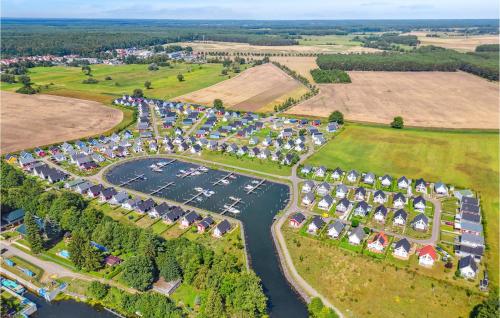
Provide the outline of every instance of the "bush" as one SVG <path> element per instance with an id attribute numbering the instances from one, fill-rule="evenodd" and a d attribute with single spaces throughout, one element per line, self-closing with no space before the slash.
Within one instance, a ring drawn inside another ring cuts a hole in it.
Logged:
<path id="1" fill-rule="evenodd" d="M 339 124 L 343 124 L 344 122 L 344 117 L 343 113 L 337 110 L 333 112 L 332 112 L 329 117 L 329 121 L 332 122 L 337 122 Z"/>
<path id="2" fill-rule="evenodd" d="M 132 97 L 133 96 L 135 98 L 142 98 L 144 95 L 142 89 L 136 88 L 138 89 L 134 89 Z"/>
<path id="3" fill-rule="evenodd" d="M 24 86 L 16 90 L 17 93 L 26 94 L 36 94 L 38 91 L 30 86 Z"/>
<path id="4" fill-rule="evenodd" d="M 83 84 L 97 84 L 99 81 L 96 79 L 92 77 L 90 77 L 82 81 Z"/>
<path id="5" fill-rule="evenodd" d="M 404 127 L 404 122 L 402 117 L 400 116 L 396 116 L 392 122 L 391 121 L 391 126 L 392 128 L 401 129 Z"/>
<path id="6" fill-rule="evenodd" d="M 359 222 L 360 223 L 358 219 L 352 219 L 351 223 L 351 227 L 355 228 L 359 226 Z"/>
<path id="7" fill-rule="evenodd" d="M 180 82 L 184 81 L 184 77 L 183 74 L 178 74 L 177 77 L 178 81 Z"/>
<path id="8" fill-rule="evenodd" d="M 335 69 L 333 70 L 328 70 L 314 69 L 310 71 L 310 72 L 313 78 L 316 83 L 351 83 L 351 80 L 349 74 L 344 71 Z"/>
<path id="9" fill-rule="evenodd" d="M 112 80 L 112 77 L 111 76 L 107 76 L 106 75 L 105 80 Z"/>
<path id="10" fill-rule="evenodd" d="M 107 295 L 109 290 L 109 286 L 98 281 L 92 281 L 88 287 L 87 290 L 88 295 L 92 298 L 99 300 L 103 299 Z"/>

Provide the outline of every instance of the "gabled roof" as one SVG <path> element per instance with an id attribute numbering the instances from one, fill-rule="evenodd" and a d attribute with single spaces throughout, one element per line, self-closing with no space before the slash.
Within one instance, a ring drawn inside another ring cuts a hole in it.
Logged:
<path id="1" fill-rule="evenodd" d="M 385 192 L 381 190 L 377 190 L 374 194 L 374 198 L 375 197 L 381 196 L 382 198 L 386 198 L 386 196 Z"/>
<path id="2" fill-rule="evenodd" d="M 299 212 L 295 214 L 294 214 L 291 219 L 292 220 L 296 221 L 297 223 L 301 223 L 305 220 L 305 216 L 301 213 Z"/>
<path id="3" fill-rule="evenodd" d="M 383 205 L 379 205 L 375 210 L 375 214 L 381 213 L 384 217 L 387 215 L 387 208 Z"/>
<path id="4" fill-rule="evenodd" d="M 428 224 L 429 220 L 428 220 L 427 216 L 426 216 L 422 213 L 418 213 L 420 214 L 416 215 L 412 221 L 412 223 L 415 223 L 421 221 L 425 223 L 423 224 Z"/>
<path id="5" fill-rule="evenodd" d="M 458 268 L 461 269 L 468 267 L 469 267 L 475 272 L 477 272 L 478 268 L 476 263 L 473 257 L 469 255 L 465 257 L 464 257 L 459 260 Z"/>
<path id="6" fill-rule="evenodd" d="M 357 227 L 353 230 L 352 230 L 350 235 L 348 236 L 350 237 L 354 236 L 358 238 L 360 241 L 363 240 L 366 235 L 362 227 L 360 226 L 358 227 Z"/>
<path id="7" fill-rule="evenodd" d="M 325 221 L 320 217 L 321 216 L 315 215 L 312 220 L 311 224 L 313 224 L 317 227 L 315 228 L 320 228 L 324 226 L 325 225 Z"/>
<path id="8" fill-rule="evenodd" d="M 395 249 L 403 248 L 406 252 L 409 252 L 411 248 L 411 244 L 410 243 L 406 238 L 403 238 L 401 239 L 395 243 Z"/>
<path id="9" fill-rule="evenodd" d="M 346 225 L 339 220 L 336 220 L 328 226 L 328 230 L 333 229 L 331 228 L 335 229 L 336 232 L 339 233 L 342 231 L 345 226 Z"/>
<path id="10" fill-rule="evenodd" d="M 397 210 L 394 214 L 394 219 L 398 217 L 402 217 L 405 221 L 406 220 L 408 215 L 407 212 L 402 209 Z"/>
<path id="11" fill-rule="evenodd" d="M 434 260 L 438 259 L 437 258 L 437 254 L 436 251 L 432 245 L 427 245 L 425 246 L 419 250 L 418 255 L 419 253 L 419 257 L 421 257 L 425 255 L 429 255 Z"/>
<path id="12" fill-rule="evenodd" d="M 229 222 L 230 221 L 224 220 L 218 224 L 216 228 L 220 231 L 219 232 L 223 234 L 230 230 L 231 226 Z"/>

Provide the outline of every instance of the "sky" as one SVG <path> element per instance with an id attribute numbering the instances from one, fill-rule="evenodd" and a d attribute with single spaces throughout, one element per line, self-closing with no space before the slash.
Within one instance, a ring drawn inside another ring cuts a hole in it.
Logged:
<path id="1" fill-rule="evenodd" d="M 265 20 L 352 19 L 449 19 L 488 18 L 499 19 L 499 0 L 493 0 L 230 0 L 212 0 L 208 1 L 196 0 L 80 0 L 1 0 L 1 17 L 50 18 L 107 18 L 168 19 L 242 19 Z"/>

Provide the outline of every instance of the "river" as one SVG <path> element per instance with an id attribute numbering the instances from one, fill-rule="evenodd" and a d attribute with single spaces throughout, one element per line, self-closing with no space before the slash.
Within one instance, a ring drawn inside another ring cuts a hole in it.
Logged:
<path id="1" fill-rule="evenodd" d="M 225 204 L 231 203 L 230 196 L 243 199 L 237 207 L 241 212 L 232 216 L 242 221 L 245 230 L 247 249 L 249 254 L 251 267 L 261 279 L 265 293 L 268 298 L 268 310 L 272 318 L 307 317 L 307 308 L 302 300 L 289 285 L 281 270 L 278 257 L 271 234 L 271 227 L 275 214 L 286 207 L 290 196 L 290 188 L 286 185 L 267 181 L 253 193 L 247 194 L 244 186 L 255 183 L 261 179 L 235 174 L 236 179 L 229 179 L 230 185 L 212 185 L 213 182 L 225 176 L 228 172 L 211 169 L 206 173 L 200 175 L 183 178 L 175 177 L 181 169 L 185 170 L 199 166 L 185 162 L 177 161 L 163 168 L 163 172 L 154 172 L 148 167 L 152 164 L 168 159 L 148 158 L 123 163 L 107 171 L 106 178 L 109 182 L 117 185 L 138 175 L 144 174 L 146 179 L 140 179 L 124 186 L 128 188 L 145 193 L 149 193 L 170 182 L 176 183 L 172 186 L 154 195 L 179 202 L 183 202 L 196 194 L 195 187 L 213 190 L 215 194 L 210 197 L 201 196 L 203 201 L 193 200 L 190 205 L 215 212 L 220 212 Z"/>

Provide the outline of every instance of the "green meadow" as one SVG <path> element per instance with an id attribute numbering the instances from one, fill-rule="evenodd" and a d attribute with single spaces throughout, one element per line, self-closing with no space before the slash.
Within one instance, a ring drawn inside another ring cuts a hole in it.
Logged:
<path id="1" fill-rule="evenodd" d="M 87 78 L 80 67 L 57 66 L 53 67 L 38 67 L 29 69 L 29 75 L 35 87 L 43 86 L 42 93 L 94 100 L 107 103 L 124 94 L 131 94 L 135 88 L 142 88 L 146 96 L 165 99 L 170 99 L 220 82 L 234 75 L 230 73 L 226 76 L 221 75 L 222 64 L 206 64 L 200 65 L 196 64 L 174 63 L 169 67 L 161 67 L 156 71 L 148 71 L 148 65 L 141 64 L 119 65 L 91 65 L 93 79 L 100 81 L 95 84 L 85 84 L 81 82 Z M 2 89 L 12 91 L 16 90 L 21 84 L 8 84 L 2 83 Z M 145 89 L 144 84 L 146 80 L 152 82 L 151 89 Z M 183 82 L 177 79 L 178 73 L 184 76 Z M 110 80 L 105 79 L 109 76 Z"/>
<path id="2" fill-rule="evenodd" d="M 347 124 L 345 128 L 341 133 L 307 160 L 306 164 L 317 165 L 324 165 L 330 168 L 356 169 L 365 172 L 370 171 L 380 175 L 388 173 L 394 176 L 405 176 L 411 178 L 417 178 L 421 177 L 428 181 L 441 181 L 460 187 L 472 189 L 479 194 L 486 223 L 485 230 L 487 246 L 487 264 L 490 271 L 490 278 L 498 287 L 498 270 L 499 245 L 498 236 L 499 226 L 498 222 L 499 204 L 499 133 L 479 132 L 440 131 L 409 129 L 397 130 L 392 128 L 351 124 Z"/>
<path id="3" fill-rule="evenodd" d="M 299 45 L 333 45 L 354 46 L 360 46 L 362 43 L 358 41 L 352 41 L 355 35 L 307 35 L 302 37 L 299 41 Z"/>

